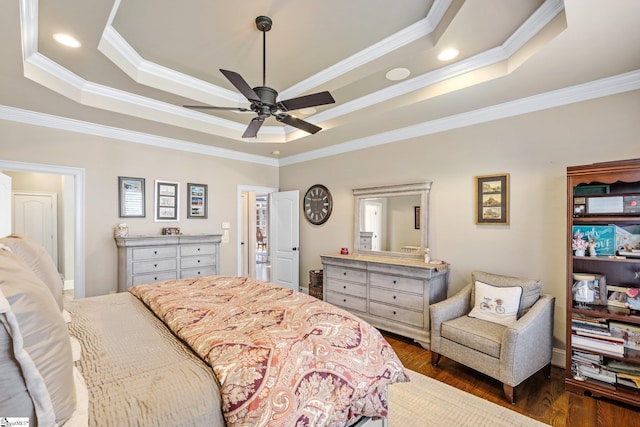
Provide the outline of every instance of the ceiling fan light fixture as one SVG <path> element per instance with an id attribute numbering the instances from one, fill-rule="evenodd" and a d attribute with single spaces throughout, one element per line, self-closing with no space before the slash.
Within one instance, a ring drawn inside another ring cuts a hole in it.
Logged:
<path id="1" fill-rule="evenodd" d="M 309 116 L 316 113 L 317 111 L 315 108 L 311 107 L 307 108 L 301 109 L 300 108 L 299 113 L 306 116 Z"/>
<path id="2" fill-rule="evenodd" d="M 440 52 L 439 56 L 438 54 L 438 59 L 442 61 L 447 61 L 451 60 L 455 58 L 459 55 L 459 51 L 457 49 L 451 48 L 447 48 Z"/>
<path id="3" fill-rule="evenodd" d="M 61 33 L 55 33 L 54 35 L 53 33 L 53 38 L 59 43 L 66 46 L 74 48 L 78 48 L 81 47 L 81 43 L 75 38 L 74 37 L 67 34 Z"/>
<path id="4" fill-rule="evenodd" d="M 391 70 L 386 73 L 386 78 L 391 81 L 398 81 L 406 79 L 410 74 L 410 70 L 406 68 L 396 68 Z"/>

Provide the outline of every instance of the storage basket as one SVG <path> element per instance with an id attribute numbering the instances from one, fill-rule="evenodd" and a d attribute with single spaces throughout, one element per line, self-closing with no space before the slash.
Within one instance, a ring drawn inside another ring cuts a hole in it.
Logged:
<path id="1" fill-rule="evenodd" d="M 309 289 L 309 295 L 310 295 L 321 300 L 323 299 L 323 270 L 310 270 L 309 274 L 310 278 Z"/>

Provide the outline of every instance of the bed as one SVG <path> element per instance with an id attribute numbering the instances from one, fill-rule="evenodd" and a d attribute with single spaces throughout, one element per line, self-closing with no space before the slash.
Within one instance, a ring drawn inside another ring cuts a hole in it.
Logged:
<path id="1" fill-rule="evenodd" d="M 305 294 L 247 278 L 219 276 L 177 280 L 136 286 L 128 292 L 62 302 L 59 275 L 55 281 L 44 254 L 26 239 L 13 237 L 0 239 L 0 337 L 0 416 L 30 417 L 30 425 L 101 426 L 145 425 L 210 426 L 339 426 L 386 418 L 388 385 L 409 380 L 399 359 L 377 330 L 351 314 Z"/>

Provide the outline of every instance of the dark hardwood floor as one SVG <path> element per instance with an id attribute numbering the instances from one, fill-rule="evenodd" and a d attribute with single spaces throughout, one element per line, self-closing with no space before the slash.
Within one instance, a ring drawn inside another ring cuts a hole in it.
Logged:
<path id="1" fill-rule="evenodd" d="M 564 384 L 564 370 L 553 366 L 551 378 L 547 379 L 540 371 L 524 382 L 516 389 L 516 405 L 511 405 L 504 400 L 501 383 L 444 357 L 436 368 L 430 364 L 430 352 L 409 339 L 385 332 L 382 333 L 393 348 L 406 368 L 420 373 L 497 404 L 508 408 L 550 425 L 572 427 L 640 427 L 640 409 L 609 400 L 593 398 L 565 391 Z"/>

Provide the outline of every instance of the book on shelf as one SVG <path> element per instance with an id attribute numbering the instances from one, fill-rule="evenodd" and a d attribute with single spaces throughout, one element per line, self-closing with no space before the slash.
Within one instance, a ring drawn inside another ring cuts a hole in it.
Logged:
<path id="1" fill-rule="evenodd" d="M 622 361 L 614 360 L 608 360 L 606 364 L 606 368 L 611 371 L 618 373 L 624 373 L 632 375 L 640 376 L 640 365 L 638 365 Z"/>
<path id="2" fill-rule="evenodd" d="M 619 256 L 623 256 L 633 258 L 640 258 L 640 250 L 633 250 L 629 251 L 625 250 L 619 250 L 618 253 Z"/>
<path id="3" fill-rule="evenodd" d="M 575 335 L 582 337 L 592 338 L 594 339 L 601 340 L 605 342 L 609 342 L 624 345 L 625 341 L 623 337 L 614 336 L 610 335 L 603 335 L 596 333 L 587 332 L 581 331 L 575 331 Z"/>
<path id="4" fill-rule="evenodd" d="M 575 347 L 620 356 L 624 355 L 624 346 L 623 342 L 613 342 L 595 338 L 576 335 L 572 335 L 572 346 Z"/>
<path id="5" fill-rule="evenodd" d="M 640 376 L 636 375 L 629 374 L 623 373 L 618 373 L 616 374 L 617 378 L 617 382 L 621 384 L 629 386 L 637 389 L 640 388 Z"/>
<path id="6" fill-rule="evenodd" d="M 585 366 L 578 366 L 577 370 L 579 374 L 585 377 L 594 379 L 608 383 L 613 384 L 617 382 L 617 375 L 614 373 L 605 369 L 597 368 L 593 368 Z"/>
<path id="7" fill-rule="evenodd" d="M 578 361 L 587 363 L 600 364 L 602 363 L 604 359 L 602 355 L 595 354 L 591 353 L 574 350 L 573 352 L 572 359 Z"/>

